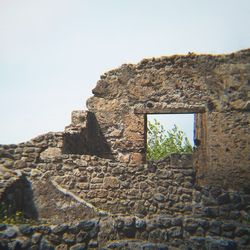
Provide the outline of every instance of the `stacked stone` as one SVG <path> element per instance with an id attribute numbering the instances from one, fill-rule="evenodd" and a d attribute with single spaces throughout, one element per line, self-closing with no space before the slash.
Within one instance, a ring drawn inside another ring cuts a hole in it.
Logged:
<path id="1" fill-rule="evenodd" d="M 34 225 L 19 225 L 13 226 L 0 224 L 0 245 L 1 249 L 66 249 L 74 250 L 87 249 L 164 249 L 192 249 L 196 250 L 205 249 L 228 249 L 232 250 L 241 249 L 249 249 L 250 235 L 250 230 L 248 226 L 243 224 L 232 222 L 224 222 L 216 220 L 198 219 L 187 217 L 177 217 L 175 218 L 163 216 L 155 216 L 149 219 L 143 219 L 136 217 L 120 217 L 107 217 L 102 219 L 82 221 L 74 225 L 63 224 L 56 226 Z"/>

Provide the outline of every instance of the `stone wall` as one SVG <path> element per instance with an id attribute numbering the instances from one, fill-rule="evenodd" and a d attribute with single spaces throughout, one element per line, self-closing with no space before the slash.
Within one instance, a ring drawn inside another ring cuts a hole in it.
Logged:
<path id="1" fill-rule="evenodd" d="M 153 113 L 197 113 L 203 116 L 203 122 L 198 130 L 203 131 L 198 139 L 202 142 L 198 147 L 199 153 L 196 160 L 197 180 L 200 184 L 213 184 L 238 189 L 250 182 L 249 159 L 249 112 L 250 108 L 249 97 L 250 67 L 250 50 L 245 50 L 237 53 L 216 56 L 191 54 L 183 56 L 177 56 L 146 59 L 135 65 L 126 64 L 117 69 L 104 73 L 93 91 L 94 96 L 87 101 L 87 105 L 90 111 L 94 112 L 104 136 L 107 140 L 114 156 L 120 161 L 145 162 L 145 115 Z"/>
<path id="2" fill-rule="evenodd" d="M 193 158 L 192 154 L 174 154 L 157 162 L 149 162 L 145 164 L 138 165 L 120 162 L 95 156 L 71 154 L 61 154 L 62 144 L 62 134 L 48 134 L 37 138 L 30 142 L 18 145 L 0 146 L 0 150 L 2 154 L 1 163 L 8 171 L 19 171 L 30 186 L 31 193 L 27 192 L 19 195 L 32 197 L 39 218 L 48 220 L 52 223 L 63 223 L 69 221 L 76 221 L 80 219 L 92 218 L 99 215 L 100 211 L 106 214 L 136 214 L 143 217 L 158 214 L 162 214 L 176 216 L 180 215 L 205 216 L 211 212 L 214 218 L 235 219 L 234 214 L 238 214 L 237 220 L 244 220 L 249 211 L 247 207 L 249 200 L 248 189 L 244 192 L 226 191 L 214 185 L 210 194 L 208 187 L 200 187 L 196 185 Z M 2 180 L 3 185 L 8 183 L 8 176 Z M 2 194 L 11 193 L 3 188 Z M 45 149 L 44 144 L 49 144 L 51 147 Z M 15 189 L 11 188 L 13 195 L 15 197 Z M 48 143 L 53 139 L 57 143 Z M 32 213 L 26 215 L 32 218 Z M 3 194 L 0 201 L 5 199 Z M 11 184 L 13 187 L 17 180 Z"/>
<path id="3" fill-rule="evenodd" d="M 123 217 L 113 217 L 103 218 L 81 221 L 76 224 L 66 224 L 46 226 L 47 225 L 30 225 L 24 224 L 13 226 L 0 224 L 0 248 L 4 250 L 13 249 L 47 249 L 51 250 L 68 249 L 72 250 L 89 249 L 98 249 L 157 250 L 163 250 L 192 249 L 194 250 L 207 249 L 215 250 L 220 249 L 226 250 L 249 249 L 250 230 L 246 225 L 229 221 L 225 222 L 218 220 L 212 220 L 184 217 L 169 217 L 155 216 L 149 219 L 142 219 L 138 217 L 129 216 Z"/>
<path id="4" fill-rule="evenodd" d="M 70 249 L 160 249 L 245 249 L 249 249 L 250 192 L 249 149 L 249 115 L 250 49 L 229 55 L 217 56 L 190 54 L 186 56 L 177 56 L 147 59 L 136 65 L 124 65 L 103 75 L 93 91 L 94 95 L 87 101 L 89 111 L 73 111 L 71 124 L 63 132 L 41 135 L 27 142 L 16 145 L 0 145 L 0 204 L 6 204 L 9 216 L 14 215 L 16 211 L 22 212 L 25 218 L 35 220 L 39 223 L 45 222 L 56 227 L 39 225 L 18 227 L 0 224 L 0 246 L 4 249 L 44 249 Z M 159 161 L 145 161 L 147 114 L 158 113 L 195 113 L 195 133 L 196 147 L 193 154 L 173 154 Z"/>

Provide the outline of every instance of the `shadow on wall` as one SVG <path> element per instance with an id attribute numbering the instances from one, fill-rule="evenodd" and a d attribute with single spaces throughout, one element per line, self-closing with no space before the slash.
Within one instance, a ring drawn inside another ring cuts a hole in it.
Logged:
<path id="1" fill-rule="evenodd" d="M 4 207 L 1 207 L 2 213 L 3 213 L 8 217 L 9 217 L 16 214 L 16 212 L 21 212 L 24 218 L 27 219 L 37 220 L 38 218 L 38 213 L 34 203 L 33 197 L 33 193 L 31 184 L 27 179 L 26 177 L 22 176 L 14 183 L 14 184 L 7 188 L 6 189 L 0 201 L 1 206 L 3 203 Z M 4 214 L 0 214 L 1 217 Z M 4 209 L 5 211 L 2 210 Z"/>
<path id="2" fill-rule="evenodd" d="M 86 127 L 81 129 L 80 133 L 65 133 L 63 139 L 63 152 L 64 154 L 95 155 L 100 157 L 109 159 L 113 158 L 112 156 L 111 149 L 99 126 L 98 122 L 94 113 L 88 112 L 87 123 Z"/>

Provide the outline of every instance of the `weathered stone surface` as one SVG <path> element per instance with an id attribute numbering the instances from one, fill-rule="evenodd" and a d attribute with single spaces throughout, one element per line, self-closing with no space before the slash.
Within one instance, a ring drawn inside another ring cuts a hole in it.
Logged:
<path id="1" fill-rule="evenodd" d="M 41 153 L 40 155 L 41 159 L 52 158 L 59 156 L 60 156 L 61 152 L 62 151 L 58 148 L 49 147 L 49 148 L 42 152 Z"/>
<path id="2" fill-rule="evenodd" d="M 104 186 L 104 188 L 117 188 L 121 185 L 120 184 L 119 180 L 115 177 L 105 177 L 103 182 Z"/>
<path id="3" fill-rule="evenodd" d="M 31 242 L 33 249 L 87 248 L 89 239 L 98 242 L 98 248 L 103 249 L 113 241 L 132 249 L 159 249 L 166 247 L 177 249 L 234 249 L 236 243 L 238 248 L 246 249 L 249 245 L 249 206 L 250 202 L 249 139 L 249 102 L 248 87 L 250 79 L 249 49 L 228 55 L 215 56 L 190 54 L 186 56 L 177 56 L 147 59 L 135 65 L 124 65 L 103 75 L 93 91 L 94 96 L 89 99 L 87 105 L 90 111 L 73 111 L 71 124 L 61 133 L 49 133 L 35 138 L 28 142 L 15 145 L 0 145 L 0 203 L 8 206 L 9 217 L 15 215 L 16 211 L 22 211 L 28 218 L 46 220 L 51 223 L 61 225 L 56 227 L 23 225 L 16 227 L 0 226 L 0 247 L 23 248 L 27 242 Z M 146 114 L 157 113 L 191 113 L 196 113 L 196 148 L 194 154 L 173 154 L 157 162 L 146 162 L 145 152 L 146 132 Z M 168 246 L 160 246 L 157 242 L 168 242 Z M 76 225 L 62 225 L 69 221 Z M 94 220 L 90 219 L 99 217 L 101 222 Z M 128 238 L 135 241 L 128 243 Z"/>

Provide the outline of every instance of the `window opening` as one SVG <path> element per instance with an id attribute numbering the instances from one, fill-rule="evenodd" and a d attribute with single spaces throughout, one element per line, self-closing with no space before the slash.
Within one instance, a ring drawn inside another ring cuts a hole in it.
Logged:
<path id="1" fill-rule="evenodd" d="M 194 145 L 194 124 L 195 114 L 148 114 L 146 119 L 147 123 L 147 135 L 146 142 L 147 160 L 158 160 L 167 156 L 173 153 L 192 153 Z"/>

